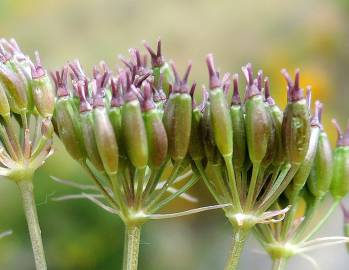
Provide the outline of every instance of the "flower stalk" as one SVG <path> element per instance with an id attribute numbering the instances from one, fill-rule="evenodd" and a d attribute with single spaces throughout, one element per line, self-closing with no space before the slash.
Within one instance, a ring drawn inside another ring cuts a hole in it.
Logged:
<path id="1" fill-rule="evenodd" d="M 225 270 L 232 270 L 237 269 L 240 258 L 250 231 L 242 229 L 237 229 L 239 230 L 234 230 L 233 235 L 232 245 L 230 253 L 230 257 L 229 257 L 226 265 Z"/>
<path id="2" fill-rule="evenodd" d="M 33 190 L 33 185 L 31 179 L 24 179 L 17 183 L 22 197 L 23 207 L 28 227 L 34 255 L 36 268 L 38 270 L 46 270 L 47 268 L 42 240 L 41 233 L 36 207 Z"/>
<path id="3" fill-rule="evenodd" d="M 125 236 L 125 248 L 124 255 L 123 270 L 134 270 L 138 269 L 138 261 L 139 249 L 141 233 L 141 226 L 137 225 L 126 225 Z"/>

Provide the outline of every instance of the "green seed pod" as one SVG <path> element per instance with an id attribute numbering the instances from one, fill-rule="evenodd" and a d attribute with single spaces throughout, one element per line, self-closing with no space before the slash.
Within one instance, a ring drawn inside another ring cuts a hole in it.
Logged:
<path id="1" fill-rule="evenodd" d="M 329 190 L 331 183 L 333 171 L 333 163 L 332 150 L 330 142 L 328 137 L 326 133 L 321 126 L 321 130 L 316 154 L 315 157 L 314 164 L 311 171 L 310 176 L 307 182 L 309 189 L 314 196 L 318 198 L 323 198 Z"/>
<path id="2" fill-rule="evenodd" d="M 285 158 L 284 148 L 282 142 L 282 137 L 281 130 L 283 117 L 283 113 L 280 108 L 276 105 L 274 99 L 270 96 L 270 92 L 269 81 L 267 77 L 265 80 L 265 97 L 266 101 L 269 106 L 269 110 L 273 124 L 275 136 L 275 142 L 273 146 L 274 150 L 273 149 L 274 152 L 273 165 L 277 167 L 281 165 L 284 162 Z"/>
<path id="3" fill-rule="evenodd" d="M 224 158 L 231 158 L 233 153 L 233 135 L 232 122 L 229 109 L 225 95 L 221 86 L 221 82 L 219 79 L 214 67 L 213 58 L 212 54 L 209 54 L 206 59 L 207 66 L 209 71 L 210 91 L 209 90 L 210 98 L 210 102 L 211 126 L 213 131 L 215 142 L 220 152 Z"/>
<path id="4" fill-rule="evenodd" d="M 10 106 L 6 95 L 6 91 L 2 83 L 0 81 L 0 114 L 4 119 L 7 123 L 10 119 L 10 115 L 11 111 L 10 110 Z"/>
<path id="5" fill-rule="evenodd" d="M 137 98 L 131 88 L 132 86 L 136 92 L 137 91 L 132 84 L 130 86 L 130 80 L 127 75 L 127 91 L 124 97 L 125 103 L 122 110 L 123 140 L 125 144 L 127 154 L 132 164 L 137 168 L 144 168 L 148 163 L 148 159 L 149 155 L 148 150 L 147 137 L 143 119 L 140 104 Z"/>
<path id="6" fill-rule="evenodd" d="M 19 63 L 22 68 L 23 66 L 24 72 L 24 73 L 30 75 L 31 71 L 31 62 L 28 56 L 27 56 L 23 53 L 21 49 L 17 43 L 15 39 L 11 38 L 10 40 L 9 38 L 9 42 L 12 46 L 12 49 L 13 57 L 17 63 Z"/>
<path id="7" fill-rule="evenodd" d="M 85 156 L 86 157 L 83 145 L 81 126 L 79 114 L 71 97 L 67 89 L 67 78 L 68 68 L 65 66 L 60 74 L 58 70 L 55 74 L 51 74 L 56 86 L 57 94 L 57 98 L 54 115 L 54 119 L 57 126 L 59 137 L 65 146 L 72 158 L 80 162 L 85 160 Z"/>
<path id="8" fill-rule="evenodd" d="M 322 107 L 321 103 L 317 101 L 316 103 L 316 107 L 314 116 L 311 122 L 311 128 L 310 135 L 309 144 L 307 152 L 303 161 L 299 167 L 293 179 L 293 188 L 294 192 L 298 193 L 304 186 L 310 174 L 313 167 L 316 154 L 319 147 L 319 139 L 321 131 L 321 125 L 319 121 L 321 117 L 319 116 L 321 111 L 321 107 Z"/>
<path id="9" fill-rule="evenodd" d="M 282 70 L 282 72 L 287 81 L 288 85 L 288 103 L 285 110 L 283 119 L 282 128 L 282 134 L 283 142 L 288 160 L 292 164 L 301 164 L 305 157 L 308 149 L 309 144 L 310 130 L 310 116 L 308 107 L 305 99 L 303 96 L 303 90 L 299 86 L 299 70 L 296 71 L 294 84 L 286 70 Z"/>
<path id="10" fill-rule="evenodd" d="M 94 127 L 93 125 L 94 134 L 99 155 L 102 161 L 104 168 L 106 172 L 109 176 L 113 176 L 117 174 L 118 170 L 119 155 L 118 152 L 118 146 L 112 125 L 109 119 L 107 111 L 105 107 L 104 94 L 104 89 L 99 86 L 98 81 L 96 85 L 97 88 L 93 103 L 93 117 Z"/>
<path id="11" fill-rule="evenodd" d="M 95 136 L 94 127 L 95 126 L 94 119 L 92 111 L 92 106 L 88 102 L 85 95 L 88 86 L 86 81 L 83 83 L 81 80 L 78 88 L 80 99 L 80 116 L 82 135 L 85 149 L 87 157 L 89 160 L 97 170 L 101 171 L 105 170 L 99 153 Z"/>
<path id="12" fill-rule="evenodd" d="M 159 168 L 163 163 L 166 160 L 168 147 L 168 142 L 165 128 L 162 121 L 160 114 L 155 105 L 153 101 L 152 90 L 148 82 L 144 82 L 143 85 L 144 97 L 144 101 L 142 105 L 143 115 L 147 137 L 148 146 L 149 154 L 149 166 L 155 168 Z"/>
<path id="13" fill-rule="evenodd" d="M 209 100 L 203 105 L 205 105 L 203 109 L 203 116 L 201 120 L 201 124 L 200 124 L 202 132 L 202 139 L 204 147 L 205 156 L 209 162 L 216 165 L 221 162 L 221 158 L 220 153 L 215 143 L 212 127 L 211 128 L 210 109 Z M 208 91 L 207 93 L 206 91 L 207 95 L 208 97 Z"/>
<path id="14" fill-rule="evenodd" d="M 243 109 L 241 105 L 241 102 L 238 89 L 238 76 L 236 73 L 233 78 L 233 90 L 232 103 L 230 111 L 233 131 L 233 162 L 235 169 L 240 170 L 242 169 L 245 163 L 246 155 L 247 151 L 246 140 L 246 135 L 244 119 Z"/>
<path id="15" fill-rule="evenodd" d="M 8 67 L 1 63 L 0 64 L 0 80 L 5 87 L 6 87 L 8 98 L 9 101 L 11 106 L 11 110 L 16 113 L 22 113 L 26 112 L 28 104 L 28 101 L 25 86 L 20 78 Z"/>
<path id="16" fill-rule="evenodd" d="M 245 76 L 248 82 L 246 89 L 245 118 L 245 122 L 247 142 L 248 149 L 249 155 L 251 162 L 256 164 L 261 163 L 267 152 L 269 142 L 272 131 L 272 124 L 270 118 L 269 113 L 264 103 L 264 101 L 258 88 L 257 87 L 256 82 L 253 81 L 252 67 L 249 63 L 244 70 Z"/>
<path id="17" fill-rule="evenodd" d="M 168 139 L 169 153 L 170 157 L 175 161 L 183 160 L 187 154 L 189 146 L 190 140 L 191 131 L 192 113 L 192 102 L 191 97 L 189 94 L 190 89 L 187 84 L 187 80 L 191 69 L 191 65 L 190 63 L 182 80 L 180 80 L 179 76 L 173 64 L 172 67 L 176 79 L 173 88 L 173 92 L 171 93 L 165 108 L 164 113 L 163 120 L 167 135 Z"/>
<path id="18" fill-rule="evenodd" d="M 191 157 L 194 161 L 200 161 L 205 158 L 204 145 L 203 145 L 201 129 L 201 123 L 203 115 L 202 114 L 201 110 L 201 106 L 196 106 L 194 94 L 196 84 L 193 84 L 193 86 L 190 92 L 190 93 L 192 100 L 192 109 L 193 107 L 192 118 L 191 131 L 189 149 L 189 153 Z M 206 102 L 206 101 L 204 96 L 203 104 L 207 103 Z"/>
<path id="19" fill-rule="evenodd" d="M 109 118 L 113 127 L 116 138 L 118 144 L 119 152 L 119 156 L 122 158 L 126 158 L 126 150 L 125 150 L 123 138 L 122 133 L 122 107 L 124 103 L 122 96 L 120 84 L 120 79 L 116 80 L 114 77 L 111 81 L 112 93 L 111 106 L 109 110 Z"/>
<path id="20" fill-rule="evenodd" d="M 323 131 L 321 131 L 317 150 L 315 158 L 313 167 L 308 181 L 307 181 L 309 189 L 315 197 L 322 198 L 329 190 L 331 183 L 333 171 L 333 167 L 332 150 L 327 134 Z"/>
<path id="21" fill-rule="evenodd" d="M 7 40 L 5 39 L 1 39 L 0 49 L 0 54 L 2 53 L 4 57 L 6 64 L 18 77 L 23 83 L 26 93 L 28 101 L 27 110 L 31 113 L 35 113 L 37 112 L 32 110 L 34 110 L 34 105 L 32 91 L 32 87 L 31 83 L 32 79 L 31 72 L 31 68 L 33 65 L 29 57 L 25 55 L 21 50 L 17 43 L 14 39 Z M 20 109 L 14 104 L 14 100 L 11 101 L 11 105 L 15 110 L 16 113 L 20 113 Z M 8 51 L 6 52 L 1 46 L 2 44 Z"/>
<path id="22" fill-rule="evenodd" d="M 335 200 L 339 200 L 343 198 L 349 191 L 349 125 L 344 135 L 335 119 L 332 120 L 337 130 L 338 134 L 337 146 L 334 152 L 333 167 L 333 175 L 330 189 L 331 193 Z"/>
<path id="23" fill-rule="evenodd" d="M 265 101 L 264 103 L 266 107 L 267 113 L 267 115 L 271 124 L 271 132 L 269 138 L 267 147 L 267 151 L 261 163 L 262 170 L 266 170 L 274 161 L 274 158 L 277 152 L 276 142 L 276 126 L 275 126 L 273 117 L 272 112 L 272 106 L 268 103 L 267 96 L 269 95 L 270 98 L 269 80 L 267 76 L 265 79 L 265 87 L 264 91 L 265 95 Z M 257 76 L 257 85 L 260 92 L 262 93 L 263 90 L 262 85 L 262 77 L 263 73 L 260 69 Z"/>
<path id="24" fill-rule="evenodd" d="M 34 108 L 33 96 L 32 89 L 32 78 L 30 66 L 29 67 L 29 74 L 27 70 L 27 63 L 23 64 L 21 61 L 21 63 L 17 62 L 13 57 L 10 61 L 9 59 L 9 65 L 11 69 L 18 77 L 22 82 L 26 91 L 26 93 L 28 101 L 27 110 L 30 112 L 32 112 Z M 32 66 L 32 64 L 29 59 L 28 61 Z"/>
<path id="25" fill-rule="evenodd" d="M 53 114 L 54 109 L 55 97 L 53 88 L 47 72 L 43 69 L 38 52 L 36 52 L 36 65 L 32 69 L 32 90 L 35 106 L 41 116 L 45 118 L 51 118 Z"/>
<path id="26" fill-rule="evenodd" d="M 145 42 L 144 43 L 145 48 L 147 49 L 151 57 L 152 66 L 154 79 L 154 85 L 158 85 L 159 81 L 162 76 L 161 83 L 162 81 L 162 88 L 167 96 L 169 96 L 170 92 L 170 85 L 173 85 L 175 81 L 175 76 L 173 71 L 168 63 L 164 61 L 161 50 L 161 40 L 158 40 L 157 48 L 157 52 L 155 53 L 153 49 Z"/>

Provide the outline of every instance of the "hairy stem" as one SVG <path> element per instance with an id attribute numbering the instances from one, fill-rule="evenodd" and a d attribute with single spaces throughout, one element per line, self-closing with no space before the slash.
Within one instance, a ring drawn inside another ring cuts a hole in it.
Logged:
<path id="1" fill-rule="evenodd" d="M 33 185 L 31 180 L 23 180 L 17 183 L 20 190 L 22 198 L 24 211 L 26 218 L 33 250 L 36 268 L 38 270 L 46 270 L 47 268 L 41 236 L 41 232 L 39 224 L 34 196 L 33 189 Z"/>
<path id="2" fill-rule="evenodd" d="M 138 266 L 139 245 L 140 245 L 141 226 L 137 225 L 126 225 L 125 236 L 125 243 L 124 247 L 125 247 L 124 253 L 123 270 L 137 270 Z"/>
<path id="3" fill-rule="evenodd" d="M 275 259 L 273 262 L 272 270 L 284 270 L 286 267 L 287 262 L 285 258 L 278 258 L 280 259 Z"/>
<path id="4" fill-rule="evenodd" d="M 226 264 L 225 270 L 236 270 L 238 266 L 242 252 L 246 242 L 249 232 L 249 230 L 245 230 L 240 228 L 235 231 L 234 230 L 233 237 L 232 246 L 230 256 Z"/>

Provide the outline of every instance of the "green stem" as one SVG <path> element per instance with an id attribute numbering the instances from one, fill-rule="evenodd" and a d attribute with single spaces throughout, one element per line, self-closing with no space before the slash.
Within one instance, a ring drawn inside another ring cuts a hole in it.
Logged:
<path id="1" fill-rule="evenodd" d="M 252 206 L 253 200 L 255 193 L 257 181 L 259 171 L 260 167 L 260 163 L 254 163 L 253 166 L 252 172 L 252 176 L 250 184 L 246 201 L 246 209 L 249 210 L 250 210 L 251 206 Z"/>
<path id="2" fill-rule="evenodd" d="M 285 239 L 286 238 L 289 231 L 294 222 L 296 215 L 298 207 L 299 197 L 299 192 L 295 192 L 292 196 L 290 200 L 291 209 L 290 209 L 285 218 L 284 221 L 281 232 L 281 239 Z"/>
<path id="3" fill-rule="evenodd" d="M 297 165 L 293 165 L 288 171 L 287 167 L 283 170 L 287 170 L 287 175 L 283 178 L 283 172 L 281 172 L 278 178 L 281 176 L 282 178 L 279 180 L 283 181 L 274 190 L 274 186 L 272 189 L 269 193 L 268 195 L 263 201 L 259 207 L 259 212 L 263 213 L 267 210 L 284 191 L 292 180 L 297 171 L 299 166 Z M 279 178 L 278 180 L 275 181 L 278 182 Z"/>
<path id="4" fill-rule="evenodd" d="M 33 185 L 31 180 L 22 180 L 18 182 L 18 186 L 20 190 L 23 203 L 23 206 L 26 218 L 30 236 L 33 251 L 35 260 L 36 270 L 46 270 L 47 268 L 43 246 L 42 241 L 40 228 L 37 213 L 36 207 L 33 190 Z"/>
<path id="5" fill-rule="evenodd" d="M 286 266 L 287 262 L 285 258 L 278 258 L 280 259 L 275 259 L 273 262 L 272 270 L 282 270 L 286 268 Z"/>
<path id="6" fill-rule="evenodd" d="M 219 194 L 216 193 L 208 178 L 202 165 L 201 161 L 197 160 L 194 160 L 196 167 L 207 188 L 208 188 L 212 196 L 213 196 L 217 203 L 222 204 L 223 202 L 220 198 Z"/>
<path id="7" fill-rule="evenodd" d="M 229 186 L 230 186 L 233 198 L 233 203 L 236 208 L 240 211 L 242 211 L 240 200 L 240 196 L 237 187 L 236 182 L 235 175 L 232 162 L 232 157 L 230 156 L 226 156 L 228 157 L 224 157 L 225 163 L 227 168 L 229 181 Z"/>
<path id="8" fill-rule="evenodd" d="M 136 168 L 135 174 L 134 177 L 134 184 L 135 182 L 137 186 L 136 195 L 136 207 L 138 210 L 141 206 L 142 197 L 142 193 L 144 189 L 144 181 L 146 169 L 146 167 L 142 168 Z"/>
<path id="9" fill-rule="evenodd" d="M 168 164 L 168 160 L 167 160 L 159 167 L 161 168 L 156 168 L 152 169 L 155 170 L 151 172 L 151 176 L 148 182 L 144 192 L 144 198 L 145 198 L 155 190 L 166 168 Z"/>
<path id="10" fill-rule="evenodd" d="M 229 201 L 229 199 L 233 200 L 232 197 L 233 199 L 231 192 L 229 192 L 229 188 L 228 183 L 225 182 L 222 173 L 222 165 L 218 165 L 210 164 L 210 162 L 208 162 L 207 167 L 211 167 L 210 168 L 212 172 L 212 179 L 214 183 L 214 185 L 217 191 L 219 191 L 222 196 L 222 197 L 225 201 Z"/>
<path id="11" fill-rule="evenodd" d="M 169 203 L 179 196 L 184 193 L 189 189 L 199 180 L 200 176 L 194 176 L 194 177 L 190 179 L 187 183 L 176 192 L 170 195 L 162 201 L 161 201 L 156 205 L 155 209 L 150 209 L 150 211 L 154 213 L 156 212 L 167 205 Z"/>
<path id="12" fill-rule="evenodd" d="M 118 208 L 119 206 L 112 196 L 111 196 L 102 184 L 89 167 L 86 162 L 82 161 L 80 163 L 82 167 L 85 171 L 93 180 L 97 186 L 98 188 L 101 192 L 112 205 L 117 207 Z"/>
<path id="13" fill-rule="evenodd" d="M 157 183 L 158 183 L 161 176 L 157 176 L 159 175 L 159 169 L 152 169 L 147 183 L 145 189 L 143 193 L 143 200 L 145 200 L 150 193 L 156 188 Z"/>
<path id="14" fill-rule="evenodd" d="M 141 226 L 137 225 L 126 225 L 125 236 L 125 245 L 123 265 L 123 270 L 137 270 L 138 266 L 139 245 L 140 245 Z"/>
<path id="15" fill-rule="evenodd" d="M 147 209 L 151 209 L 158 201 L 165 193 L 169 186 L 171 186 L 175 180 L 179 172 L 182 162 L 182 160 L 178 161 L 176 161 L 171 172 L 171 174 L 169 178 L 163 185 L 159 191 L 157 193 L 150 197 L 149 206 L 148 204 Z"/>
<path id="16" fill-rule="evenodd" d="M 232 246 L 230 256 L 228 260 L 226 265 L 225 270 L 233 270 L 237 269 L 240 259 L 241 255 L 247 239 L 249 232 L 249 230 L 245 230 L 240 228 L 234 232 Z"/>
<path id="17" fill-rule="evenodd" d="M 307 235 L 302 240 L 302 242 L 305 242 L 307 240 L 319 230 L 326 221 L 327 221 L 329 217 L 333 212 L 336 208 L 340 202 L 340 200 L 335 200 L 332 205 L 325 215 L 322 218 Z"/>
<path id="18" fill-rule="evenodd" d="M 314 218 L 315 213 L 316 215 L 316 210 L 319 205 L 320 201 L 319 199 L 315 199 L 313 202 L 306 210 L 303 222 L 301 223 L 299 228 L 297 230 L 293 238 L 293 241 L 297 242 L 300 241 L 311 224 Z"/>

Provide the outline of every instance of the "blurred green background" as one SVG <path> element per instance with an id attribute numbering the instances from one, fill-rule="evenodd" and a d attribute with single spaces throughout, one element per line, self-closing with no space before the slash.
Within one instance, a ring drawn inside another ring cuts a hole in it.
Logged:
<path id="1" fill-rule="evenodd" d="M 312 84 L 314 98 L 320 98 L 325 104 L 325 125 L 334 143 L 335 133 L 329 122 L 335 115 L 343 126 L 349 115 L 349 5 L 347 0 L 326 1 L 322 0 L 300 0 L 286 1 L 274 0 L 256 1 L 240 0 L 144 1 L 96 0 L 92 1 L 80 0 L 33 0 L 29 1 L 9 0 L 0 0 L 0 34 L 5 38 L 15 37 L 26 53 L 31 54 L 37 48 L 40 52 L 45 66 L 52 70 L 60 67 L 67 61 L 78 57 L 86 68 L 102 59 L 114 67 L 119 53 L 126 55 L 129 47 L 142 47 L 141 42 L 144 38 L 154 45 L 158 37 L 162 37 L 166 59 L 175 59 L 180 70 L 183 70 L 189 58 L 194 62 L 193 77 L 200 85 L 207 82 L 204 58 L 208 52 L 214 53 L 216 60 L 222 71 L 239 72 L 241 66 L 251 61 L 256 69 L 262 67 L 271 80 L 272 93 L 281 104 L 286 102 L 285 85 L 280 75 L 280 69 L 286 66 L 292 73 L 297 66 L 301 68 L 301 81 L 303 85 Z M 106 213 L 88 201 L 52 202 L 51 197 L 77 192 L 76 190 L 56 184 L 50 179 L 50 175 L 88 183 L 89 180 L 56 139 L 56 153 L 36 175 L 36 197 L 48 263 L 50 270 L 121 269 L 123 226 L 119 219 Z M 146 224 L 141 242 L 140 270 L 161 270 L 222 269 L 229 249 L 231 228 L 220 211 L 216 211 L 170 221 L 160 221 Z M 34 266 L 29 240 L 18 191 L 15 185 L 5 180 L 0 180 L 0 231 L 12 229 L 13 235 L 0 241 L 0 270 L 32 270 Z M 311 253 L 323 270 L 330 269 L 349 269 L 349 256 L 342 245 Z M 242 258 L 241 269 L 269 269 L 271 262 L 252 237 Z M 186 203 L 179 200 L 165 211 L 176 211 L 214 203 L 204 186 L 200 183 L 190 192 L 201 200 L 199 204 Z M 339 209 L 319 234 L 325 236 L 342 235 L 342 217 Z M 313 269 L 304 258 L 297 257 L 291 260 L 289 269 Z"/>

